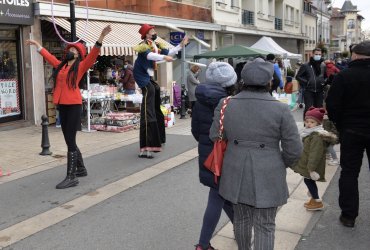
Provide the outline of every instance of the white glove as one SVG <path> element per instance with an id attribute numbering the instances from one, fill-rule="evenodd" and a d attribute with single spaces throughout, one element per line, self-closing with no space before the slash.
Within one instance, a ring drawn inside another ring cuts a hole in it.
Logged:
<path id="1" fill-rule="evenodd" d="M 311 173 L 310 171 L 310 176 L 312 180 L 317 181 L 320 177 L 320 176 L 317 172 L 313 171 Z"/>

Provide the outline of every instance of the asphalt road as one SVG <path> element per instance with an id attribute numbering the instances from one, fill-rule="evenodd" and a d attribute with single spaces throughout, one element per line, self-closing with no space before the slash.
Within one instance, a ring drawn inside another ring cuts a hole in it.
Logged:
<path id="1" fill-rule="evenodd" d="M 198 180 L 198 164 L 196 158 L 108 199 L 69 218 L 47 228 L 4 249 L 26 250 L 33 249 L 90 249 L 192 249 L 193 245 L 197 243 L 206 202 L 208 189 L 200 184 Z M 55 184 L 65 176 L 65 167 L 59 167 L 1 185 L 0 194 L 0 230 L 60 205 L 66 202 L 134 173 L 195 147 L 196 143 L 192 136 L 169 135 L 165 151 L 156 155 L 155 160 L 137 159 L 137 143 L 87 158 L 85 162 L 89 169 L 89 177 L 81 178 L 79 187 L 62 190 L 55 190 Z M 219 228 L 227 222 L 224 215 L 219 224 Z"/>

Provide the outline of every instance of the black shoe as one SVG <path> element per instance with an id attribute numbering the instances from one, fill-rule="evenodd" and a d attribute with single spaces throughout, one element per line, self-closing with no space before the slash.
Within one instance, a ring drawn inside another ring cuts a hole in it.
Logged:
<path id="1" fill-rule="evenodd" d="M 75 174 L 76 173 L 77 163 L 77 152 L 75 151 L 73 152 L 68 152 L 67 155 L 67 175 L 63 181 L 57 185 L 56 184 L 56 189 L 63 189 L 76 186 L 79 182 L 78 179 Z"/>
<path id="2" fill-rule="evenodd" d="M 341 214 L 340 218 L 339 218 L 342 225 L 348 227 L 353 228 L 355 224 L 355 220 L 354 219 L 350 219 L 345 217 L 342 215 Z"/>

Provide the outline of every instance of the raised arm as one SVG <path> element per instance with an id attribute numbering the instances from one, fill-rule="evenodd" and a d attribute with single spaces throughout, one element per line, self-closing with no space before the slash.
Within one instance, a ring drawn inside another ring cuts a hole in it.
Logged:
<path id="1" fill-rule="evenodd" d="M 57 59 L 57 58 L 44 48 L 42 47 L 40 43 L 35 40 L 29 39 L 30 40 L 26 40 L 26 45 L 32 45 L 36 46 L 38 52 L 44 57 L 47 62 L 53 66 L 53 68 L 57 68 L 57 67 L 61 62 L 61 61 Z"/>
<path id="2" fill-rule="evenodd" d="M 84 60 L 81 62 L 80 67 L 81 72 L 85 72 L 94 64 L 96 60 L 99 55 L 101 46 L 102 46 L 102 43 L 106 35 L 108 35 L 111 31 L 112 30 L 110 25 L 107 25 L 102 31 L 99 38 L 93 48 Z"/>

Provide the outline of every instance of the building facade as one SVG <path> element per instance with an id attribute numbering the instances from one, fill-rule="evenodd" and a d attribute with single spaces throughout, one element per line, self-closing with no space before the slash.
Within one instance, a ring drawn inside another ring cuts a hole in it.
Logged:
<path id="1" fill-rule="evenodd" d="M 216 43 L 218 48 L 224 47 L 230 45 L 238 45 L 251 46 L 263 36 L 267 36 L 271 37 L 283 48 L 293 53 L 303 53 L 303 38 L 301 29 L 302 19 L 302 6 L 299 1 L 289 0 L 218 0 L 213 3 L 212 13 L 214 22 L 221 25 L 221 31 L 217 33 Z"/>
<path id="2" fill-rule="evenodd" d="M 0 129 L 10 129 L 15 128 L 14 122 L 31 125 L 41 125 L 41 115 L 47 114 L 51 118 L 55 112 L 48 106 L 52 101 L 51 92 L 53 87 L 49 80 L 52 70 L 33 47 L 23 45 L 25 40 L 31 38 L 40 41 L 44 46 L 58 57 L 62 55 L 65 45 L 58 36 L 56 30 L 64 39 L 69 40 L 71 31 L 69 19 L 70 15 L 69 0 L 55 0 L 53 5 L 48 1 L 30 1 L 29 7 L 33 14 L 29 15 L 33 25 L 16 24 L 16 22 L 7 20 L 0 30 L 0 43 L 5 55 L 9 55 L 12 60 L 8 60 L 6 56 L 2 58 L 9 63 L 13 62 L 15 70 L 11 78 L 17 77 L 17 82 L 8 83 L 0 83 L 5 88 L 12 87 L 18 94 L 12 97 L 12 103 L 16 100 L 17 106 L 10 104 L 10 97 L 1 95 L 2 104 L 0 114 Z M 215 31 L 220 30 L 220 25 L 212 24 L 211 8 L 212 0 L 186 1 L 169 1 L 161 0 L 155 1 L 131 0 L 113 0 L 111 1 L 88 1 L 89 6 L 88 15 L 89 22 L 86 27 L 87 12 L 84 1 L 77 1 L 75 6 L 77 38 L 81 38 L 89 50 L 92 47 L 104 26 L 111 23 L 113 30 L 111 35 L 105 39 L 101 54 L 107 56 L 120 56 L 134 61 L 136 56 L 132 48 L 141 41 L 138 31 L 141 24 L 148 23 L 155 26 L 161 41 L 166 42 L 170 41 L 172 30 L 165 25 L 169 23 L 183 29 L 188 36 L 195 36 L 207 42 L 211 42 Z M 172 63 L 164 63 L 159 65 L 156 74 L 157 80 L 163 88 L 172 88 L 172 81 L 182 82 L 180 60 L 176 60 Z M 190 39 L 190 43 L 186 49 L 186 56 L 189 60 L 194 55 L 205 51 L 207 49 Z"/>
<path id="3" fill-rule="evenodd" d="M 333 8 L 332 15 L 330 20 L 331 26 L 331 38 L 330 53 L 332 57 L 341 57 L 343 52 L 348 52 L 350 44 L 355 44 L 360 42 L 363 37 L 361 27 L 361 23 L 364 18 L 358 14 L 359 11 L 356 6 L 352 4 L 351 0 L 346 0 L 343 5 L 341 9 L 337 8 Z"/>

